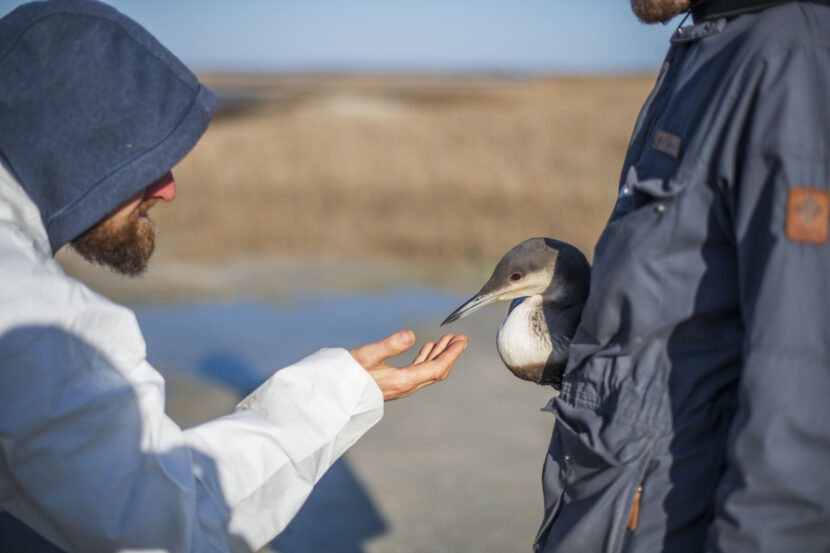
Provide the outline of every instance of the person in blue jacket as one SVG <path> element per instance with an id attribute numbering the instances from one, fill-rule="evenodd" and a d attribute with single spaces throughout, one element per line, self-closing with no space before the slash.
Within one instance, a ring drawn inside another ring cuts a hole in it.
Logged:
<path id="1" fill-rule="evenodd" d="M 635 13 L 645 22 L 659 22 L 690 10 L 691 24 L 677 28 L 654 89 L 641 110 L 624 162 L 617 202 L 595 249 L 590 294 L 572 346 L 561 395 L 548 406 L 557 417 L 543 473 L 545 513 L 535 546 L 536 553 L 701 552 L 830 552 L 830 242 L 830 6 L 827 1 L 733 0 L 631 0 Z"/>
<path id="2" fill-rule="evenodd" d="M 384 400 L 402 397 L 445 377 L 466 344 L 465 336 L 445 335 L 437 344 L 426 343 L 411 365 L 399 368 L 387 366 L 386 359 L 408 350 L 415 341 L 411 331 L 400 331 L 382 341 L 349 350 L 329 347 L 275 373 L 228 415 L 183 431 L 164 412 L 164 379 L 146 360 L 145 344 L 133 314 L 64 274 L 52 255 L 67 244 L 91 260 L 129 275 L 142 273 L 153 250 L 154 227 L 147 214 L 154 204 L 174 199 L 175 185 L 171 171 L 205 131 L 216 104 L 213 96 L 181 62 L 136 23 L 105 4 L 86 0 L 58 0 L 25 4 L 0 19 L 0 512 L 0 552 L 60 550 L 85 553 L 123 551 L 252 552 L 261 548 L 287 525 L 328 467 L 382 416 Z M 47 541 L 19 543 L 27 527 Z"/>

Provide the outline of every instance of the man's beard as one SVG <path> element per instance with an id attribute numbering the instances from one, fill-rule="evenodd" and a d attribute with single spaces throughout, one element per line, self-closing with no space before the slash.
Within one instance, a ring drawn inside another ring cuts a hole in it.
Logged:
<path id="1" fill-rule="evenodd" d="M 689 9 L 692 0 L 631 0 L 631 6 L 634 13 L 643 23 L 650 23 L 667 22 L 673 17 L 682 13 Z"/>
<path id="2" fill-rule="evenodd" d="M 118 228 L 112 228 L 111 221 L 105 219 L 72 241 L 70 246 L 88 261 L 106 266 L 119 273 L 129 276 L 138 276 L 145 271 L 155 246 L 155 225 L 143 215 L 157 202 L 153 198 L 142 202 L 136 210 L 131 213 L 129 219 Z"/>

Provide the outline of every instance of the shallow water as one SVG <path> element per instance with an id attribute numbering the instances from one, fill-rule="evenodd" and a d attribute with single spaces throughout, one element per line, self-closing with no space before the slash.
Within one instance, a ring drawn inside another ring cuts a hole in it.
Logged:
<path id="1" fill-rule="evenodd" d="M 277 303 L 259 299 L 239 299 L 225 302 L 214 300 L 185 303 L 139 305 L 134 308 L 147 343 L 148 360 L 167 375 L 193 376 L 223 383 L 241 393 L 247 393 L 277 369 L 287 365 L 323 347 L 352 347 L 380 339 L 400 328 L 414 328 L 418 334 L 418 344 L 434 339 L 448 330 L 438 328 L 444 317 L 463 302 L 464 297 L 423 287 L 409 287 L 369 293 L 320 292 L 314 295 L 296 295 L 283 298 Z"/>
<path id="2" fill-rule="evenodd" d="M 427 551 L 479 552 L 528 550 L 541 516 L 540 470 L 552 424 L 550 414 L 539 412 L 552 393 L 547 389 L 515 379 L 500 363 L 495 350 L 495 333 L 507 305 L 484 310 L 443 329 L 439 323 L 469 297 L 424 286 L 391 287 L 370 291 L 312 289 L 294 286 L 293 292 L 223 301 L 205 298 L 197 301 L 138 305 L 135 309 L 148 345 L 148 358 L 168 379 L 168 405 L 175 420 L 187 427 L 229 412 L 239 399 L 280 368 L 326 345 L 351 347 L 379 339 L 398 328 L 413 328 L 417 336 L 415 347 L 448 331 L 468 334 L 471 344 L 446 382 L 419 392 L 416 397 L 386 404 L 383 420 L 337 461 L 316 486 L 305 505 L 284 532 L 259 553 L 311 553 L 319 551 L 346 553 L 420 553 Z M 409 359 L 391 360 L 392 365 L 404 365 Z M 441 516 L 434 515 L 440 504 Z"/>

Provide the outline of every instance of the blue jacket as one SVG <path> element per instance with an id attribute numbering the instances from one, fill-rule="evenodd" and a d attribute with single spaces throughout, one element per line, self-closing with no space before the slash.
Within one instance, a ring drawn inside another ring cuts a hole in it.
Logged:
<path id="1" fill-rule="evenodd" d="M 84 0 L 55 0 L 24 4 L 0 20 L 0 161 L 19 181 L 40 210 L 53 252 L 85 231 L 133 195 L 166 173 L 187 154 L 206 130 L 215 106 L 215 98 L 176 57 L 140 26 L 105 4 Z"/>
<path id="2" fill-rule="evenodd" d="M 557 418 L 544 469 L 545 515 L 534 550 L 541 552 L 801 552 L 830 550 L 830 262 L 827 215 L 830 210 L 830 6 L 793 2 L 755 13 L 704 22 L 677 30 L 660 76 L 636 124 L 623 169 L 617 204 L 596 246 L 590 295 L 572 346 L 562 392 L 549 406 Z"/>

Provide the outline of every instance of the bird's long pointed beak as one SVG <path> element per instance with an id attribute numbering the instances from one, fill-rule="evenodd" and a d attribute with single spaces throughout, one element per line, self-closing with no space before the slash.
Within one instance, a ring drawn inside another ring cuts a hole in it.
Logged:
<path id="1" fill-rule="evenodd" d="M 462 305 L 446 318 L 441 324 L 441 326 L 451 323 L 476 311 L 487 305 L 499 300 L 500 294 L 484 294 L 478 293 Z"/>

